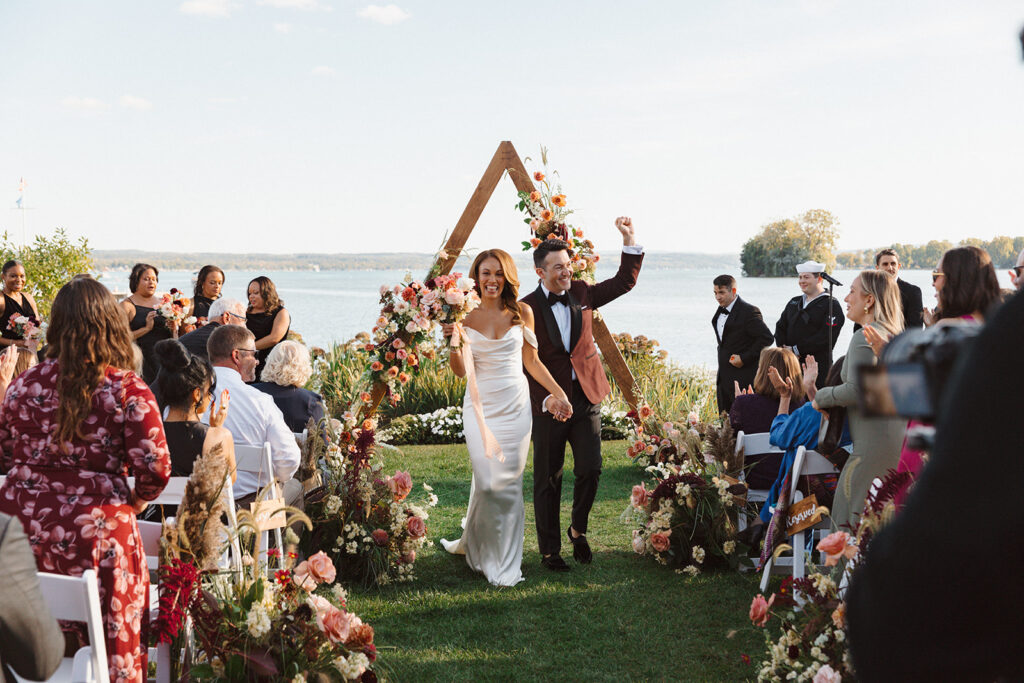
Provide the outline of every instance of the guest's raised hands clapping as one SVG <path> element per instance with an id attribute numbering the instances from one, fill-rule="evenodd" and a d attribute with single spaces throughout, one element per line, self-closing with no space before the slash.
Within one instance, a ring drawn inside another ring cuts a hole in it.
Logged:
<path id="1" fill-rule="evenodd" d="M 870 325 L 863 328 L 865 340 L 871 348 L 876 357 L 880 357 L 885 346 L 892 337 L 888 334 L 884 334 Z"/>
<path id="2" fill-rule="evenodd" d="M 738 383 L 738 381 L 734 380 L 734 394 L 736 397 L 755 393 L 753 386 L 749 384 L 746 389 L 741 389 Z"/>
<path id="3" fill-rule="evenodd" d="M 816 383 L 819 370 L 815 357 L 812 355 L 808 355 L 806 360 L 803 364 L 803 380 L 802 384 L 807 400 L 811 401 L 815 398 L 817 390 Z"/>

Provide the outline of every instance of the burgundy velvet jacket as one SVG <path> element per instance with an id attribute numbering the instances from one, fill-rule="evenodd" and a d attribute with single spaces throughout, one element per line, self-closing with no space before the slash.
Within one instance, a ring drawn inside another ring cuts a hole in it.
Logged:
<path id="1" fill-rule="evenodd" d="M 522 299 L 519 303 L 529 305 L 534 313 L 539 357 L 553 377 L 573 401 L 572 370 L 576 372 L 577 378 L 588 401 L 598 405 L 610 391 L 603 365 L 593 338 L 592 327 L 593 310 L 614 300 L 634 288 L 642 264 L 643 256 L 623 253 L 618 272 L 612 278 L 593 285 L 577 280 L 573 281 L 569 290 L 571 320 L 570 351 L 564 348 L 555 318 L 540 286 Z M 533 415 L 543 415 L 542 404 L 550 392 L 528 375 Z"/>

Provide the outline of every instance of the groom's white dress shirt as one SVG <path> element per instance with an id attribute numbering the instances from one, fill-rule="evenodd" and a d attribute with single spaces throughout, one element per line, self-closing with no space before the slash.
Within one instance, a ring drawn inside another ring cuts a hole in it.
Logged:
<path id="1" fill-rule="evenodd" d="M 229 430 L 236 443 L 260 446 L 265 442 L 270 444 L 272 461 L 277 481 L 284 483 L 292 478 L 300 463 L 300 452 L 294 435 L 285 422 L 283 415 L 271 396 L 245 384 L 237 371 L 231 368 L 216 366 L 217 390 L 227 389 L 231 398 L 227 417 L 223 426 Z M 236 498 L 255 493 L 270 483 L 269 473 L 254 474 L 239 471 L 233 489 Z"/>
<path id="2" fill-rule="evenodd" d="M 568 306 L 560 302 L 556 302 L 550 306 L 557 325 L 564 348 L 570 353 L 573 351 L 570 346 L 571 338 L 571 312 Z M 622 248 L 623 253 L 634 255 L 641 255 L 643 252 L 643 247 L 639 245 L 627 245 Z M 543 292 L 545 299 L 547 299 L 550 292 L 541 281 L 540 286 Z M 543 412 L 547 412 L 547 399 L 550 395 L 544 401 L 542 408 Z M 576 372 L 572 368 L 572 379 L 576 380 Z"/>

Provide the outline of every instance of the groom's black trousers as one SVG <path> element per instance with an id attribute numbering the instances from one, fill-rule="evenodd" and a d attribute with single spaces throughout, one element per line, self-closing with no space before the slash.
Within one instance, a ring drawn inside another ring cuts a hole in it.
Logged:
<path id="1" fill-rule="evenodd" d="M 560 552 L 562 535 L 560 523 L 561 488 L 566 444 L 571 445 L 573 456 L 573 471 L 575 479 L 571 524 L 576 531 L 586 534 L 589 514 L 595 499 L 602 465 L 601 450 L 601 422 L 599 406 L 588 402 L 580 385 L 573 380 L 573 416 L 564 423 L 556 420 L 548 413 L 534 417 L 532 432 L 534 448 L 534 504 L 539 550 L 542 555 L 556 554 Z"/>

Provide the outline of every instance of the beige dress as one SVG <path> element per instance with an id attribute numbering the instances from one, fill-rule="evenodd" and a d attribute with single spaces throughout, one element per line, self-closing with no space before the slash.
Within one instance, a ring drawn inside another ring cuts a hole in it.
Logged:
<path id="1" fill-rule="evenodd" d="M 833 521 L 839 529 L 849 531 L 855 528 L 874 478 L 884 478 L 888 470 L 897 467 L 908 420 L 901 418 L 873 418 L 862 415 L 858 405 L 859 390 L 857 384 L 858 368 L 863 365 L 874 365 L 878 361 L 866 341 L 862 330 L 857 330 L 851 340 L 841 373 L 842 385 L 819 389 L 814 401 L 822 408 L 841 406 L 847 407 L 854 450 L 839 476 L 832 512 Z M 885 335 L 886 331 L 873 322 L 873 327 Z"/>

